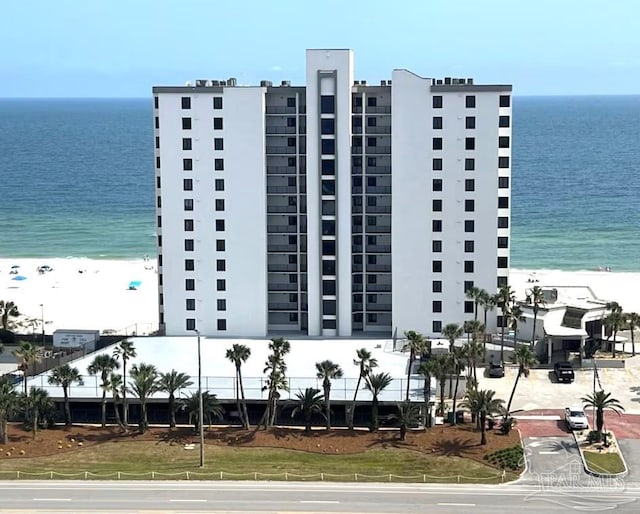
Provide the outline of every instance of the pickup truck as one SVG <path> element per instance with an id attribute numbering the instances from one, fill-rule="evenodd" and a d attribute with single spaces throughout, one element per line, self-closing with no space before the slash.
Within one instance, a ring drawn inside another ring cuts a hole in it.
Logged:
<path id="1" fill-rule="evenodd" d="M 554 373 L 558 382 L 564 382 L 569 383 L 573 382 L 575 377 L 574 372 L 572 366 L 569 362 L 556 362 L 554 365 Z"/>
<path id="2" fill-rule="evenodd" d="M 566 407 L 565 410 L 565 421 L 567 425 L 570 430 L 581 430 L 588 429 L 588 421 L 583 409 L 580 407 Z"/>

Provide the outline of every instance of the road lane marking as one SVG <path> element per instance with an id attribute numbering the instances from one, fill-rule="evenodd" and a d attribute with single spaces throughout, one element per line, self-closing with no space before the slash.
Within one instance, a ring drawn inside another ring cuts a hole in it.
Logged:
<path id="1" fill-rule="evenodd" d="M 171 499 L 168 501 L 173 502 L 205 502 L 208 500 L 204 499 Z"/>
<path id="2" fill-rule="evenodd" d="M 475 507 L 476 505 L 477 504 L 465 503 L 439 503 L 436 505 L 441 506 L 451 506 L 470 507 Z"/>
<path id="3" fill-rule="evenodd" d="M 341 503 L 339 501 L 323 500 L 300 500 L 299 503 L 312 504 L 337 504 Z"/>
<path id="4" fill-rule="evenodd" d="M 49 502 L 58 501 L 72 501 L 72 499 L 70 498 L 33 498 L 32 501 L 45 501 Z"/>

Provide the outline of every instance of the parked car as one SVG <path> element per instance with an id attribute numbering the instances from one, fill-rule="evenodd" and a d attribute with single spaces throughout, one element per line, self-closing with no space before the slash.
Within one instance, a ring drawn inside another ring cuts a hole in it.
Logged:
<path id="1" fill-rule="evenodd" d="M 580 407 L 565 407 L 565 420 L 570 431 L 571 430 L 582 430 L 589 428 L 588 421 L 583 409 Z"/>
<path id="2" fill-rule="evenodd" d="M 498 363 L 490 362 L 489 365 L 488 372 L 488 376 L 491 378 L 500 378 L 504 377 L 504 368 L 502 364 L 503 363 Z"/>
<path id="3" fill-rule="evenodd" d="M 568 362 L 564 361 L 562 362 L 556 362 L 554 365 L 554 372 L 557 380 L 560 382 L 570 383 L 574 381 L 575 377 L 572 365 Z"/>

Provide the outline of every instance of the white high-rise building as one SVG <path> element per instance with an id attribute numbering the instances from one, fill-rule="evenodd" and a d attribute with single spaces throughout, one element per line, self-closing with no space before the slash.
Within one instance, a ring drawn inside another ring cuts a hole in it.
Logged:
<path id="1" fill-rule="evenodd" d="M 276 86 L 265 80 L 258 86 L 238 85 L 236 80 L 199 80 L 181 87 L 154 87 L 155 140 L 160 324 L 166 335 L 184 335 L 196 329 L 206 336 L 260 336 L 290 332 L 316 336 L 389 335 L 413 329 L 435 337 L 447 323 L 461 323 L 474 317 L 474 304 L 464 294 L 473 285 L 493 293 L 508 280 L 510 227 L 511 85 L 475 85 L 472 79 L 427 79 L 405 70 L 393 70 L 392 78 L 373 85 L 355 79 L 352 50 L 307 50 L 306 87 L 291 86 L 287 80 Z M 496 312 L 489 316 L 488 329 L 496 327 Z"/>

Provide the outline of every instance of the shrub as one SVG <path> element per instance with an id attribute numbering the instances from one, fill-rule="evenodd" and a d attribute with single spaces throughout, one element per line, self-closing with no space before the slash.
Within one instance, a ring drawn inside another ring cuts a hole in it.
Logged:
<path id="1" fill-rule="evenodd" d="M 484 455 L 483 459 L 488 461 L 489 463 L 502 469 L 509 469 L 515 471 L 523 466 L 523 451 L 520 445 L 500 450 Z"/>

